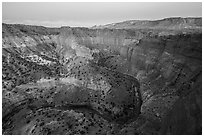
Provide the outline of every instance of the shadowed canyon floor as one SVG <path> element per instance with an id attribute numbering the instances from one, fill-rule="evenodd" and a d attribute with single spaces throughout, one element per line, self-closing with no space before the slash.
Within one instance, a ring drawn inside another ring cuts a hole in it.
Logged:
<path id="1" fill-rule="evenodd" d="M 118 134 L 137 134 L 141 135 L 160 134 L 202 134 L 202 42 L 201 19 L 185 18 L 172 18 L 154 22 L 140 23 L 136 21 L 132 22 L 126 22 L 115 24 L 89 28 L 73 28 L 69 27 L 53 28 L 47 28 L 38 26 L 2 24 L 2 124 L 2 130 L 3 134 L 33 134 L 37 135 L 42 134 Z"/>

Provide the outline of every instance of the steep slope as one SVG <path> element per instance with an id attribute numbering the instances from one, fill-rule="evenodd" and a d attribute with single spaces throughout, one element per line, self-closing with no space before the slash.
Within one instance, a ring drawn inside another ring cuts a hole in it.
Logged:
<path id="1" fill-rule="evenodd" d="M 3 68 L 2 72 L 3 76 L 3 133 L 6 134 L 201 134 L 201 123 L 202 113 L 201 103 L 202 47 L 202 34 L 199 28 L 189 27 L 185 31 L 181 30 L 177 31 L 156 29 L 99 29 L 77 28 L 64 27 L 58 28 L 49 28 L 33 26 L 3 24 L 2 54 Z M 65 123 L 66 115 L 71 115 L 70 120 L 79 122 Z M 62 115 L 63 119 L 55 119 L 56 114 Z M 27 118 L 20 123 L 18 117 L 25 117 Z M 169 22 L 167 18 L 168 23 L 160 23 L 160 26 L 166 26 Z M 175 27 L 175 21 L 171 21 L 170 25 Z M 52 115 L 46 115 L 51 111 L 57 113 Z M 180 121 L 185 122 L 187 126 L 180 125 Z M 196 21 L 199 27 L 199 21 L 194 20 L 191 24 L 195 24 Z M 105 129 L 101 128 L 100 124 L 104 125 Z M 57 127 L 59 132 L 52 127 Z M 32 120 L 27 122 L 30 116 Z M 98 122 L 99 126 L 93 126 Z M 63 127 L 68 127 L 65 131 Z"/>

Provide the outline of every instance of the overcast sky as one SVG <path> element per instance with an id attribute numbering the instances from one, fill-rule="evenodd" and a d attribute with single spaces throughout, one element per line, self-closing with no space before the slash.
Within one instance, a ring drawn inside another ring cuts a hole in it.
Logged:
<path id="1" fill-rule="evenodd" d="M 89 27 L 95 25 L 103 25 L 105 24 L 119 22 L 127 20 L 151 20 L 160 19 L 168 17 L 202 17 L 202 2 L 192 3 L 188 2 L 184 3 L 179 3 L 175 2 L 173 3 L 169 3 L 165 2 L 165 3 L 158 2 L 150 3 L 151 2 L 139 3 L 135 2 L 135 3 L 90 3 L 40 3 L 42 2 L 34 3 L 25 3 L 3 2 L 2 6 L 3 22 L 6 23 L 21 23 L 26 24 L 39 25 L 51 27 L 70 26 L 80 26 Z"/>

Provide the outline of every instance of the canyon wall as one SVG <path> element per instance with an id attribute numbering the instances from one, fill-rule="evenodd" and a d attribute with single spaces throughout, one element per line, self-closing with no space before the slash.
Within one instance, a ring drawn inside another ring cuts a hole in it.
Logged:
<path id="1" fill-rule="evenodd" d="M 56 76 L 61 77 L 72 76 L 77 79 L 90 78 L 98 78 L 98 74 L 105 76 L 109 84 L 113 84 L 117 83 L 117 72 L 134 83 L 134 80 L 139 81 L 140 86 L 139 90 L 142 100 L 141 113 L 135 121 L 126 125 L 117 133 L 126 134 L 201 134 L 202 100 L 201 96 L 202 92 L 201 76 L 202 74 L 202 33 L 195 32 L 184 33 L 179 31 L 161 30 L 119 29 L 99 29 L 77 28 L 64 27 L 58 28 L 49 28 L 32 26 L 3 24 L 2 54 L 3 58 L 3 79 L 6 79 L 4 85 L 11 89 L 12 82 L 17 80 L 19 76 L 23 76 L 25 68 L 32 68 L 27 65 L 21 65 L 24 63 L 33 65 L 34 69 L 31 74 L 25 75 L 25 80 L 21 80 L 26 84 L 28 75 L 35 76 L 35 80 L 48 77 Z M 129 92 L 124 91 L 133 91 L 131 86 L 126 86 L 122 80 L 111 92 L 118 100 L 122 98 L 126 100 L 126 95 L 129 96 Z M 92 62 L 97 66 L 101 67 L 101 69 L 97 69 L 85 61 L 88 60 Z M 17 63 L 12 63 L 13 59 L 19 61 L 21 66 Z M 185 125 L 179 125 L 180 120 L 186 122 Z M 56 68 L 59 68 L 59 72 L 56 72 Z M 108 100 L 116 99 L 110 97 Z M 84 75 L 89 72 L 91 75 Z M 102 74 L 103 70 L 107 74 Z M 11 65 L 9 68 L 7 64 Z M 18 68 L 21 70 L 14 70 Z"/>

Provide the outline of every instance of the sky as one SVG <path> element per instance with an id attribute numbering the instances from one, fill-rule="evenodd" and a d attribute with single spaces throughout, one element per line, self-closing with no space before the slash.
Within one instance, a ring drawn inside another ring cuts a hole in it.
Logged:
<path id="1" fill-rule="evenodd" d="M 12 24 L 16 23 L 20 24 L 35 25 L 50 27 L 70 26 L 73 27 L 79 26 L 82 27 L 90 27 L 96 25 L 103 25 L 111 23 L 115 23 L 124 21 L 129 20 L 154 20 L 161 19 L 169 17 L 202 17 L 202 2 L 171 2 L 173 3 L 167 2 L 146 2 L 142 3 L 136 2 L 117 2 L 119 3 L 111 2 L 113 3 L 107 2 L 100 2 L 95 3 L 87 2 L 84 3 L 80 2 L 73 3 L 69 2 L 65 3 L 66 2 L 49 2 L 51 3 L 45 2 L 12 2 L 3 2 L 2 7 L 2 22 Z"/>

